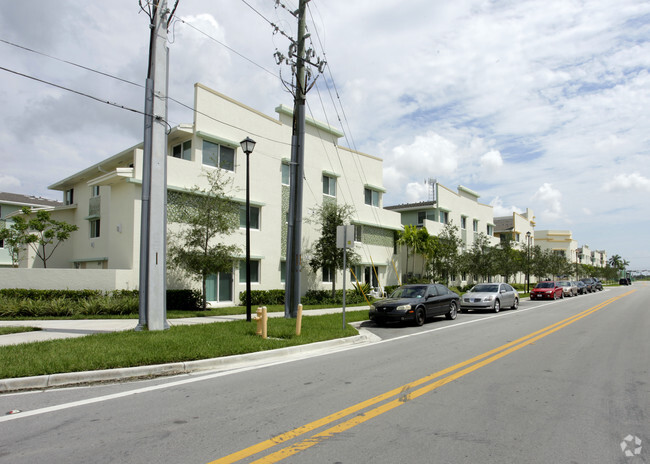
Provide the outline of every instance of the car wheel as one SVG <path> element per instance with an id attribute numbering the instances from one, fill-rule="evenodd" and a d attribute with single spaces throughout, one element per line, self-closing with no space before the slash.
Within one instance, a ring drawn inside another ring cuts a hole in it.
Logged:
<path id="1" fill-rule="evenodd" d="M 560 298 L 560 299 L 564 299 L 564 292 L 562 292 Z"/>
<path id="2" fill-rule="evenodd" d="M 513 310 L 517 310 L 519 306 L 519 299 L 517 298 L 515 298 L 514 303 L 512 307 Z"/>
<path id="3" fill-rule="evenodd" d="M 553 300 L 556 300 L 557 299 L 557 295 L 555 291 L 553 294 Z"/>
<path id="4" fill-rule="evenodd" d="M 417 326 L 421 326 L 424 324 L 426 317 L 425 312 L 423 308 L 417 308 L 415 314 L 415 323 Z"/>
<path id="5" fill-rule="evenodd" d="M 500 310 L 500 300 L 496 299 L 498 300 L 495 300 L 493 311 L 496 313 L 498 313 Z"/>
<path id="6" fill-rule="evenodd" d="M 445 317 L 449 320 L 453 320 L 457 318 L 458 311 L 456 302 L 452 301 L 450 304 L 449 308 L 449 312 L 445 314 Z"/>

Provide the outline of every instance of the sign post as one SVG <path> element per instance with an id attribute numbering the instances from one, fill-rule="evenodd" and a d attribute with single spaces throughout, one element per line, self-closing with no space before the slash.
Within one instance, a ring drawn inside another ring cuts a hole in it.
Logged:
<path id="1" fill-rule="evenodd" d="M 346 305 L 346 274 L 347 270 L 346 253 L 347 248 L 354 248 L 354 225 L 342 225 L 337 227 L 337 248 L 343 248 L 343 286 L 342 309 L 342 328 L 345 329 L 346 321 L 345 315 Z"/>

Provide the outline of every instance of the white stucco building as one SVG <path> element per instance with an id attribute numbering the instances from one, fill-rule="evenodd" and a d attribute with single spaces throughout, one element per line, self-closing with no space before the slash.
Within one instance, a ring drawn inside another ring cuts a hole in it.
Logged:
<path id="1" fill-rule="evenodd" d="M 173 201 L 173 192 L 190 190 L 195 186 L 207 186 L 203 171 L 218 169 L 233 183 L 232 197 L 244 207 L 245 202 L 246 156 L 240 148 L 240 141 L 249 136 L 257 142 L 250 160 L 252 290 L 284 288 L 288 202 L 289 198 L 289 164 L 291 148 L 292 110 L 284 106 L 276 107 L 276 117 L 271 117 L 204 86 L 196 83 L 194 122 L 172 128 L 168 137 L 167 174 L 168 200 Z M 94 288 L 138 288 L 140 215 L 143 151 L 140 143 L 49 186 L 62 193 L 64 204 L 53 210 L 53 216 L 79 226 L 67 244 L 47 266 L 69 271 L 49 274 L 43 288 L 76 288 L 70 272 L 92 271 Z M 354 207 L 355 251 L 361 255 L 361 266 L 356 270 L 360 280 L 372 279 L 376 273 L 369 268 L 374 263 L 380 286 L 396 284 L 395 236 L 402 228 L 399 214 L 383 209 L 383 172 L 381 159 L 340 146 L 339 139 L 344 135 L 338 129 L 308 118 L 306 125 L 304 179 L 303 218 L 309 218 L 313 209 L 327 200 Z M 241 265 L 222 275 L 210 276 L 208 299 L 217 304 L 230 304 L 239 302 L 239 293 L 245 289 L 245 266 Z M 349 279 L 349 272 L 334 276 L 327 270 L 312 273 L 306 264 L 309 248 L 320 235 L 313 224 L 305 223 L 302 230 L 302 293 L 311 288 L 331 288 L 331 279 L 337 278 L 337 287 L 341 288 L 343 274 Z M 226 240 L 241 247 L 241 260 L 245 255 L 245 214 L 242 227 Z M 188 283 L 171 274 L 168 278 L 168 288 L 187 288 Z M 32 258 L 22 266 L 36 271 L 39 264 Z M 25 287 L 25 278 L 13 277 L 17 286 Z M 31 288 L 41 288 L 35 280 L 29 279 Z"/>

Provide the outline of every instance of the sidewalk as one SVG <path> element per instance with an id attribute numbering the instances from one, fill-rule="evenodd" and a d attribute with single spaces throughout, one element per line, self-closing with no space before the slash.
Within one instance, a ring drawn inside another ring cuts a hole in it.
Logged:
<path id="1" fill-rule="evenodd" d="M 223 371 L 266 364 L 283 360 L 300 359 L 345 348 L 352 345 L 369 343 L 380 340 L 377 336 L 361 327 L 361 321 L 353 324 L 360 334 L 356 336 L 273 350 L 203 360 L 127 368 L 65 373 L 8 379 L 0 379 L 0 394 L 16 391 L 42 389 L 100 382 L 120 381 L 138 378 L 196 373 L 202 371 Z M 82 336 L 99 333 L 107 333 L 116 331 L 133 330 L 138 323 L 138 319 L 97 319 L 93 320 L 52 320 L 0 321 L 0 326 L 19 326 L 40 327 L 42 330 L 0 336 L 0 346 Z M 246 315 L 197 317 L 174 319 L 168 319 L 169 326 L 201 324 L 245 319 Z M 305 310 L 302 315 L 309 316 L 343 312 L 341 307 L 315 310 Z M 283 312 L 268 313 L 268 317 L 285 317 Z M 364 306 L 346 309 L 351 311 L 368 309 Z"/>
<path id="2" fill-rule="evenodd" d="M 0 346 L 12 345 L 57 339 L 78 337 L 98 333 L 106 333 L 118 331 L 134 330 L 138 323 L 138 318 L 132 319 L 90 319 L 50 320 L 0 320 L 0 326 L 15 327 L 38 327 L 42 330 L 4 335 L 0 336 Z M 245 313 L 237 315 L 196 317 L 168 319 L 167 321 L 170 326 L 203 324 L 217 322 L 225 322 L 246 319 Z M 303 311 L 303 316 L 311 316 L 336 313 L 341 313 L 343 308 L 329 308 L 327 309 L 307 310 Z M 345 311 L 367 310 L 368 306 L 347 307 Z M 283 312 L 268 313 L 268 317 L 285 317 Z M 252 318 L 256 317 L 255 311 Z"/>

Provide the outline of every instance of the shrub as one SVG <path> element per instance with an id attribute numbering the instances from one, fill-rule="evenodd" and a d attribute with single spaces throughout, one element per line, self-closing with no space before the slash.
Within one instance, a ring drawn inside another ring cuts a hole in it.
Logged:
<path id="1" fill-rule="evenodd" d="M 196 290 L 182 289 L 184 290 L 167 290 L 166 299 L 167 309 L 186 311 L 191 311 L 202 310 L 202 297 L 200 291 Z"/>
<path id="2" fill-rule="evenodd" d="M 251 305 L 259 306 L 274 305 L 283 305 L 285 302 L 285 289 L 275 289 L 271 290 L 251 290 Z M 246 304 L 246 292 L 244 291 L 239 293 L 240 303 L 242 306 Z"/>

